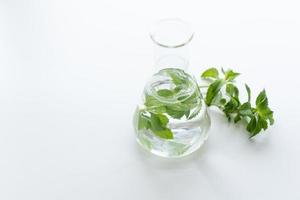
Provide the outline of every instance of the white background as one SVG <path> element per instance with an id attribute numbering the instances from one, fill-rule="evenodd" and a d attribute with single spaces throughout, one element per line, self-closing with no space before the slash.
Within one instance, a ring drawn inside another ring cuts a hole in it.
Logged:
<path id="1" fill-rule="evenodd" d="M 300 200 L 300 135 L 299 131 L 300 119 L 299 71 L 300 63 L 300 6 L 296 0 L 254 0 L 250 1 L 232 0 L 189 1 L 161 0 L 154 1 L 126 0 L 68 1 L 64 0 L 32 1 L 0 0 L 0 200 L 57 200 L 76 199 L 93 200 L 128 199 L 132 200 L 223 199 L 229 200 L 276 199 Z M 153 47 L 148 34 L 148 27 L 154 20 L 166 17 L 177 17 L 185 19 L 193 25 L 196 35 L 191 44 L 191 71 L 196 75 L 209 66 L 230 67 L 242 73 L 239 81 L 248 83 L 256 95 L 263 87 L 267 89 L 271 107 L 275 112 L 275 125 L 253 140 L 248 140 L 246 131 L 241 127 L 227 123 L 226 119 L 219 112 L 209 111 L 213 121 L 209 139 L 199 151 L 183 159 L 164 159 L 151 155 L 136 144 L 132 126 L 132 114 L 141 95 L 143 87 L 153 68 Z"/>

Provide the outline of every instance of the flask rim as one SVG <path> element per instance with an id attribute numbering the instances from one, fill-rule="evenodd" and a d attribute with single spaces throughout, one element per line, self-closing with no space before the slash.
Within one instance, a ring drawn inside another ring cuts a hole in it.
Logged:
<path id="1" fill-rule="evenodd" d="M 181 19 L 177 18 L 167 18 L 159 20 L 153 24 L 150 30 L 150 37 L 153 42 L 158 45 L 162 47 L 169 48 L 177 48 L 182 47 L 188 44 L 193 39 L 194 35 L 194 33 L 189 23 Z M 172 38 L 167 41 L 163 40 L 160 34 L 163 34 L 169 38 Z M 179 30 L 178 31 L 178 32 L 173 34 L 171 28 Z"/>

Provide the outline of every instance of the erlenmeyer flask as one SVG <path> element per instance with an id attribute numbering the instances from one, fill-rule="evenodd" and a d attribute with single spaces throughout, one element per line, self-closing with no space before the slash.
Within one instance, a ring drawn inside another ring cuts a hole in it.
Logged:
<path id="1" fill-rule="evenodd" d="M 137 107 L 134 117 L 134 124 L 137 140 L 139 144 L 149 151 L 157 155 L 165 157 L 179 157 L 187 155 L 198 149 L 208 137 L 208 130 L 210 127 L 210 119 L 207 113 L 205 104 L 203 100 L 195 78 L 188 73 L 188 45 L 193 37 L 193 33 L 189 25 L 184 21 L 177 19 L 165 19 L 157 22 L 150 33 L 151 38 L 155 45 L 155 73 L 146 84 L 143 93 L 142 103 Z"/>

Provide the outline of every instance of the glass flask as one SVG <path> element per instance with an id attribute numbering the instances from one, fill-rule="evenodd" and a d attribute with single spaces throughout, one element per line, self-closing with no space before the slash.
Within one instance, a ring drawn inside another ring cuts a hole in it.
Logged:
<path id="1" fill-rule="evenodd" d="M 151 30 L 150 35 L 155 47 L 155 72 L 145 86 L 143 92 L 141 104 L 137 106 L 134 116 L 134 125 L 137 142 L 147 150 L 159 156 L 166 157 L 181 157 L 190 154 L 199 148 L 205 141 L 208 137 L 208 131 L 210 127 L 210 120 L 199 88 L 195 78 L 188 73 L 189 62 L 188 61 L 188 45 L 191 41 L 193 37 L 193 33 L 188 23 L 178 19 L 164 19 L 157 22 Z"/>

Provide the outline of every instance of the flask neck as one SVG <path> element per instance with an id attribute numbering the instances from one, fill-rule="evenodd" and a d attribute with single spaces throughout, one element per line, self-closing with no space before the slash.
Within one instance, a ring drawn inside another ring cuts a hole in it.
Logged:
<path id="1" fill-rule="evenodd" d="M 158 70 L 169 68 L 173 68 L 185 70 L 186 71 L 187 70 L 189 66 L 189 62 L 187 49 L 160 49 L 164 47 L 158 47 L 154 48 L 156 49 L 154 54 L 155 56 L 154 61 L 155 59 L 155 69 Z"/>
<path id="2" fill-rule="evenodd" d="M 151 38 L 154 43 L 154 55 L 155 69 L 158 70 L 169 68 L 175 68 L 180 69 L 187 70 L 189 65 L 188 52 L 188 45 L 193 37 L 193 33 L 189 24 L 182 20 L 178 19 L 164 19 L 157 22 L 153 27 L 150 33 Z"/>

